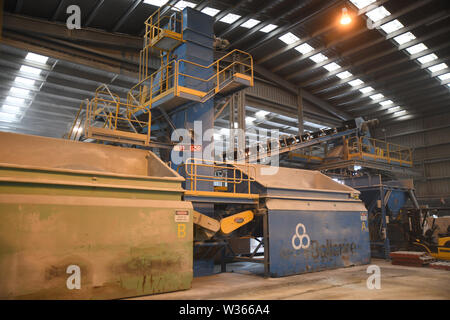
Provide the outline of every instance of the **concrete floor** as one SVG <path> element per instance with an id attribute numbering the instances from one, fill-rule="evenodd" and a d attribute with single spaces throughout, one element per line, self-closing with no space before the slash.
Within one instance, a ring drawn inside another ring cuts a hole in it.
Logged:
<path id="1" fill-rule="evenodd" d="M 269 299 L 273 300 L 284 299 L 290 300 L 305 299 L 409 299 L 450 299 L 450 271 L 413 267 L 406 267 L 393 265 L 389 262 L 373 258 L 371 263 L 379 266 L 381 270 L 381 289 L 369 290 L 365 284 L 370 274 L 366 274 L 367 266 L 358 266 L 305 274 L 280 278 L 270 278 L 266 279 L 260 275 L 262 270 L 257 265 L 240 263 L 229 265 L 228 272 L 194 279 L 191 290 L 134 298 L 142 300 L 209 300 L 213 299 L 224 300 L 230 299 L 235 300 L 245 299 L 256 300 Z"/>

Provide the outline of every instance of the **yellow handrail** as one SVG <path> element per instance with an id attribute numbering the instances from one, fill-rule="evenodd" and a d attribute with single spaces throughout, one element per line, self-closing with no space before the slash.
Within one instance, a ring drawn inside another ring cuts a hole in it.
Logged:
<path id="1" fill-rule="evenodd" d="M 376 160 L 383 160 L 389 163 L 398 162 L 401 164 L 407 164 L 412 166 L 412 152 L 411 148 L 377 139 L 364 137 L 352 137 L 347 140 L 349 158 L 353 158 L 357 157 L 361 158 L 364 156 L 373 158 Z"/>
<path id="2" fill-rule="evenodd" d="M 236 186 L 242 183 L 248 183 L 247 188 L 248 186 L 247 193 L 251 194 L 251 182 L 255 181 L 256 172 L 256 168 L 253 164 L 244 163 L 239 165 L 244 166 L 245 170 L 235 166 L 234 167 L 231 163 L 211 160 L 190 158 L 185 161 L 185 163 L 177 167 L 177 172 L 180 173 L 180 169 L 184 168 L 186 176 L 186 180 L 189 181 L 189 187 L 190 191 L 198 191 L 198 183 L 199 181 L 224 183 L 233 185 L 232 193 L 236 193 Z M 198 174 L 199 168 L 212 168 L 213 174 Z M 232 172 L 232 176 L 215 176 L 213 172 L 220 171 L 225 171 Z M 247 174 L 247 178 L 243 177 Z"/>
<path id="3" fill-rule="evenodd" d="M 151 102 L 153 98 L 173 88 L 177 92 L 181 77 L 191 78 L 205 84 L 211 83 L 211 81 L 215 80 L 211 89 L 207 88 L 204 96 L 209 98 L 209 94 L 219 92 L 222 84 L 232 78 L 235 73 L 236 66 L 242 67 L 239 73 L 249 76 L 253 81 L 253 59 L 251 55 L 238 49 L 236 49 L 207 66 L 183 59 L 175 60 L 171 60 L 168 64 L 164 65 L 154 72 L 149 76 L 141 76 L 139 81 L 128 93 L 128 103 L 143 107 L 147 107 L 151 108 Z M 206 78 L 198 77 L 184 72 L 180 72 L 180 64 L 191 65 L 204 70 L 210 69 L 215 67 L 215 72 L 210 76 Z M 226 66 L 220 66 L 229 56 L 240 54 L 241 56 L 240 60 L 228 62 Z M 225 74 L 230 71 L 228 78 Z M 144 73 L 141 69 L 140 74 Z"/>
<path id="4" fill-rule="evenodd" d="M 182 41 L 183 37 L 183 16 L 180 9 L 173 5 L 169 5 L 164 7 L 161 7 L 154 12 L 145 22 L 145 26 L 146 28 L 144 36 L 145 42 L 145 47 L 153 45 L 154 39 L 158 39 L 162 37 L 162 31 L 166 30 L 172 33 L 170 36 Z M 176 30 L 174 30 L 177 25 L 181 26 L 179 32 Z M 162 16 L 161 14 L 161 10 L 165 10 Z M 156 48 L 162 50 L 162 48 Z M 165 22 L 167 19 L 167 23 Z"/>
<path id="5" fill-rule="evenodd" d="M 74 129 L 77 123 L 82 111 L 84 105 L 89 103 L 89 100 L 85 99 L 80 105 L 73 123 L 67 137 L 68 140 L 72 140 L 72 135 L 74 131 Z M 77 133 L 82 124 L 82 120 L 81 119 L 78 125 L 77 132 Z M 78 134 L 75 134 L 74 139 L 75 140 L 77 135 Z"/>
<path id="6" fill-rule="evenodd" d="M 119 121 L 124 121 L 134 128 L 133 129 L 136 133 L 136 127 L 137 125 L 143 128 L 148 127 L 146 142 L 147 145 L 150 140 L 150 130 L 151 116 L 146 108 L 141 108 L 133 104 L 129 104 L 121 101 L 120 97 L 116 94 L 112 93 L 105 85 L 103 85 L 96 89 L 95 96 L 89 102 L 86 107 L 86 130 L 89 135 L 90 130 L 99 119 L 103 119 L 103 128 L 106 128 L 112 131 L 123 131 L 119 126 Z M 135 117 L 134 113 L 140 109 L 145 113 L 148 113 L 148 119 L 140 120 Z"/>

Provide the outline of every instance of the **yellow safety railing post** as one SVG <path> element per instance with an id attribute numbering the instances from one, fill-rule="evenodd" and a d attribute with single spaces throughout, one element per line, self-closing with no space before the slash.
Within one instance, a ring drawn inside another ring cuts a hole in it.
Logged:
<path id="1" fill-rule="evenodd" d="M 391 159 L 391 154 L 390 150 L 391 152 L 389 145 L 389 143 L 387 143 L 387 155 L 388 163 L 392 162 L 390 161 Z"/>

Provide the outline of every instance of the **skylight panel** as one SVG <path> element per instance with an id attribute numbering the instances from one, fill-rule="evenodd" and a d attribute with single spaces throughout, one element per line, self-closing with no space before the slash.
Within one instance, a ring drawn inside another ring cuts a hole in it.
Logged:
<path id="1" fill-rule="evenodd" d="M 11 93 L 15 94 L 24 95 L 28 95 L 30 91 L 25 89 L 20 88 L 12 87 L 10 90 Z"/>
<path id="2" fill-rule="evenodd" d="M 201 12 L 206 14 L 210 16 L 214 16 L 217 15 L 218 12 L 220 12 L 220 10 L 213 8 L 209 7 L 205 7 L 205 8 L 201 10 Z"/>
<path id="3" fill-rule="evenodd" d="M 24 104 L 25 100 L 21 98 L 19 98 L 8 96 L 5 101 L 5 102 L 15 104 L 21 105 Z"/>
<path id="4" fill-rule="evenodd" d="M 324 61 L 328 59 L 329 58 L 321 53 L 318 53 L 318 54 L 311 56 L 310 59 L 317 63 L 323 62 Z"/>
<path id="5" fill-rule="evenodd" d="M 434 60 L 438 59 L 437 55 L 433 53 L 431 54 L 429 54 L 424 56 L 417 59 L 421 64 L 425 64 Z"/>
<path id="6" fill-rule="evenodd" d="M 418 44 L 413 46 L 412 46 L 406 49 L 411 55 L 421 52 L 428 49 L 428 48 L 425 44 L 421 43 Z"/>
<path id="7" fill-rule="evenodd" d="M 260 30 L 261 32 L 268 33 L 272 31 L 277 28 L 278 28 L 278 26 L 273 24 L 269 24 Z"/>
<path id="8" fill-rule="evenodd" d="M 265 110 L 261 110 L 257 112 L 256 111 L 255 116 L 258 118 L 263 118 L 271 112 L 263 111 Z"/>
<path id="9" fill-rule="evenodd" d="M 362 80 L 358 79 L 351 81 L 348 83 L 353 87 L 361 85 L 364 83 Z"/>
<path id="10" fill-rule="evenodd" d="M 144 3 L 160 7 L 161 6 L 165 5 L 168 1 L 169 0 L 144 0 Z"/>
<path id="11" fill-rule="evenodd" d="M 337 76 L 338 77 L 341 79 L 345 79 L 350 77 L 353 76 L 350 72 L 346 71 L 340 73 L 338 73 Z"/>
<path id="12" fill-rule="evenodd" d="M 446 73 L 437 77 L 442 81 L 448 80 L 450 77 L 450 73 Z"/>
<path id="13" fill-rule="evenodd" d="M 251 117 L 246 117 L 245 120 L 247 124 L 249 124 L 253 123 L 256 119 L 257 118 Z"/>
<path id="14" fill-rule="evenodd" d="M 315 49 L 309 45 L 310 44 L 305 43 L 301 45 L 296 47 L 295 50 L 296 50 L 304 55 L 305 54 L 306 54 L 313 51 Z"/>
<path id="15" fill-rule="evenodd" d="M 40 74 L 42 70 L 37 68 L 27 66 L 23 65 L 22 65 L 20 69 L 20 71 L 31 74 L 39 75 Z"/>
<path id="16" fill-rule="evenodd" d="M 197 5 L 196 4 L 188 1 L 180 1 L 176 3 L 175 8 L 180 9 L 178 10 L 182 10 L 186 8 L 187 7 L 193 8 Z"/>
<path id="17" fill-rule="evenodd" d="M 400 106 L 394 106 L 396 107 L 392 107 L 388 109 L 388 112 L 394 112 L 399 110 L 400 108 Z"/>
<path id="18" fill-rule="evenodd" d="M 448 68 L 447 64 L 443 63 L 436 65 L 433 66 L 428 68 L 428 70 L 432 72 L 432 73 L 440 71 L 444 69 Z"/>
<path id="19" fill-rule="evenodd" d="M 366 7 L 370 4 L 375 2 L 377 0 L 349 0 L 359 9 L 361 9 Z"/>
<path id="20" fill-rule="evenodd" d="M 230 13 L 229 13 L 221 19 L 219 21 L 229 24 L 233 23 L 240 18 L 242 16 Z"/>
<path id="21" fill-rule="evenodd" d="M 326 127 L 326 126 L 319 124 L 307 121 L 304 121 L 304 125 L 315 128 L 322 129 Z"/>
<path id="22" fill-rule="evenodd" d="M 394 116 L 398 116 L 406 114 L 406 111 L 404 110 L 400 110 L 402 111 L 398 111 L 394 113 Z"/>
<path id="23" fill-rule="evenodd" d="M 370 86 L 368 87 L 366 87 L 358 90 L 364 94 L 374 91 L 374 89 Z"/>
<path id="24" fill-rule="evenodd" d="M 373 22 L 377 22 L 390 15 L 392 14 L 383 6 L 380 6 L 366 13 L 366 17 L 367 15 Z"/>
<path id="25" fill-rule="evenodd" d="M 15 106 L 7 105 L 3 105 L 1 109 L 2 112 L 13 114 L 17 114 L 21 113 L 21 109 L 19 107 Z"/>
<path id="26" fill-rule="evenodd" d="M 0 112 L 0 121 L 7 122 L 14 122 L 18 121 L 18 119 L 17 115 L 9 113 L 4 112 Z"/>
<path id="27" fill-rule="evenodd" d="M 25 59 L 36 62 L 44 64 L 48 61 L 48 57 L 36 54 L 29 52 L 31 53 L 28 53 Z"/>
<path id="28" fill-rule="evenodd" d="M 288 45 L 300 40 L 300 38 L 299 38 L 293 34 L 289 32 L 284 35 L 278 38 L 282 41 Z"/>
<path id="29" fill-rule="evenodd" d="M 249 19 L 249 20 L 242 24 L 241 27 L 248 28 L 248 29 L 252 28 L 256 25 L 260 23 L 260 21 L 258 20 L 253 19 Z"/>
<path id="30" fill-rule="evenodd" d="M 393 102 L 392 100 L 385 100 L 387 101 L 380 102 L 381 107 L 382 106 L 386 106 L 394 103 Z"/>
<path id="31" fill-rule="evenodd" d="M 15 82 L 22 84 L 29 85 L 29 86 L 33 86 L 35 84 L 35 80 L 33 80 L 21 77 L 16 77 L 15 80 Z"/>
<path id="32" fill-rule="evenodd" d="M 328 70 L 330 72 L 334 71 L 341 68 L 341 66 L 333 62 L 333 63 L 328 64 L 323 67 Z"/>
<path id="33" fill-rule="evenodd" d="M 404 27 L 404 25 L 398 20 L 396 19 L 380 26 L 381 29 L 388 34 L 396 31 Z"/>
<path id="34" fill-rule="evenodd" d="M 394 38 L 394 41 L 401 45 L 408 42 L 413 40 L 417 38 L 410 32 L 408 32 Z"/>
<path id="35" fill-rule="evenodd" d="M 378 100 L 384 98 L 384 95 L 380 93 L 376 94 L 369 97 L 373 100 Z"/>

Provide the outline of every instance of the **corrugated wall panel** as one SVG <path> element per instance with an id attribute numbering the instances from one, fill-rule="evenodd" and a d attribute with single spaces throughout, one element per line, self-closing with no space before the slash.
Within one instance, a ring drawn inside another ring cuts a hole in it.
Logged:
<path id="1" fill-rule="evenodd" d="M 387 136 L 389 142 L 407 146 L 414 149 L 413 156 L 416 168 L 422 170 L 424 176 L 414 180 L 417 195 L 422 204 L 437 205 L 450 204 L 450 113 L 427 118 L 401 122 L 385 127 L 383 132 L 383 126 L 375 130 L 375 136 L 379 139 L 383 139 Z"/>
<path id="2" fill-rule="evenodd" d="M 426 171 L 427 176 L 432 177 L 450 177 L 450 160 L 447 161 L 434 163 L 429 163 L 425 165 Z"/>
<path id="3" fill-rule="evenodd" d="M 293 95 L 288 92 L 269 84 L 259 81 L 255 81 L 255 85 L 246 89 L 245 92 L 251 95 L 257 96 L 263 99 L 276 103 L 294 107 L 297 107 L 297 96 Z"/>

